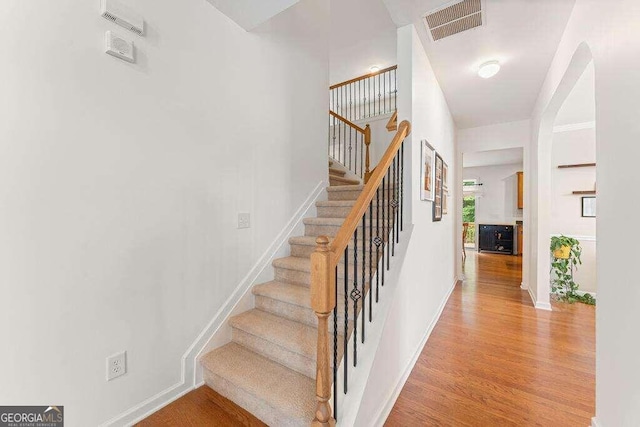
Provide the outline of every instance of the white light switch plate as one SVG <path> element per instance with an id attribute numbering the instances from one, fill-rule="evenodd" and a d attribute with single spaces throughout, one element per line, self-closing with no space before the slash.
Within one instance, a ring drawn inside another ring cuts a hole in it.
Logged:
<path id="1" fill-rule="evenodd" d="M 248 213 L 239 213 L 238 216 L 238 229 L 250 228 L 250 214 Z"/>

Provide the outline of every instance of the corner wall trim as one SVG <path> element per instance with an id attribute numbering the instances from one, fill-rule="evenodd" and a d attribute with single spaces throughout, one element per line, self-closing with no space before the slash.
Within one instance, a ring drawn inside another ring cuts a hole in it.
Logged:
<path id="1" fill-rule="evenodd" d="M 287 243 L 289 236 L 301 222 L 304 217 L 323 191 L 327 183 L 323 180 L 318 183 L 260 258 L 252 267 L 238 285 L 235 290 L 220 308 L 207 325 L 197 337 L 181 358 L 181 380 L 175 384 L 114 417 L 100 425 L 101 427 L 114 426 L 130 426 L 140 421 L 194 389 L 204 384 L 196 380 L 196 370 L 197 356 L 207 343 L 211 336 L 224 325 L 230 313 L 264 270 L 271 265 L 272 258 L 277 254 L 282 245 Z"/>
<path id="2" fill-rule="evenodd" d="M 546 303 L 538 302 L 531 288 L 529 286 L 528 291 L 528 292 L 532 301 L 534 308 L 547 311 L 552 311 L 552 308 L 550 303 Z"/>
<path id="3" fill-rule="evenodd" d="M 386 400 L 387 403 L 382 407 L 375 419 L 374 426 L 383 426 L 393 407 L 412 371 L 435 326 L 439 320 L 444 309 L 453 291 L 458 283 L 462 283 L 463 282 L 456 277 L 451 287 L 441 302 L 436 315 L 433 319 L 421 341 L 418 345 L 410 361 L 395 387 L 391 392 Z"/>

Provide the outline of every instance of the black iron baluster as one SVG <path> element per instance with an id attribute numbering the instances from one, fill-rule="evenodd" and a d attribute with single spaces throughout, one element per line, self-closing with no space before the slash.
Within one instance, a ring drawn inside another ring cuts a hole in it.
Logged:
<path id="1" fill-rule="evenodd" d="M 351 169 L 351 154 L 353 151 L 353 147 L 351 141 L 351 131 L 354 129 L 351 129 L 351 126 L 344 125 L 349 129 L 349 169 Z"/>
<path id="2" fill-rule="evenodd" d="M 368 241 L 369 245 L 369 298 L 369 322 L 373 321 L 372 320 L 372 296 L 373 292 L 372 285 L 372 279 L 373 269 L 372 271 L 373 263 L 373 256 L 372 252 L 373 248 L 373 199 L 369 205 L 369 237 Z"/>
<path id="3" fill-rule="evenodd" d="M 398 70 L 393 70 L 393 83 L 394 81 L 393 88 L 393 92 L 394 106 L 394 110 L 397 110 L 397 86 L 396 71 Z"/>
<path id="4" fill-rule="evenodd" d="M 396 157 L 394 157 L 392 164 L 392 194 L 391 207 L 392 211 L 391 226 L 392 230 L 391 231 L 391 248 L 392 256 L 395 256 L 395 242 L 396 238 L 395 231 L 395 226 L 396 220 L 395 222 L 396 211 L 395 207 L 396 199 L 395 201 L 396 193 Z"/>
<path id="5" fill-rule="evenodd" d="M 401 145 L 401 150 L 400 173 L 400 230 L 403 231 L 403 212 L 404 188 L 403 184 L 404 180 L 404 139 Z"/>
<path id="6" fill-rule="evenodd" d="M 387 263 L 386 268 L 388 272 L 390 268 L 390 240 L 389 242 L 391 236 L 390 231 L 390 224 L 392 223 L 391 218 L 392 214 L 391 205 L 391 170 L 388 170 L 386 174 L 387 174 L 387 220 L 385 223 L 385 232 L 387 252 L 386 251 L 387 259 Z"/>
<path id="7" fill-rule="evenodd" d="M 369 110 L 367 117 L 371 117 L 371 78 L 370 76 L 368 79 L 367 77 L 368 87 L 369 100 L 368 104 Z"/>
<path id="8" fill-rule="evenodd" d="M 350 135 L 352 131 L 354 133 L 355 145 L 354 165 L 354 166 L 353 170 L 355 174 L 357 174 L 358 166 L 357 168 L 358 152 L 358 134 L 355 130 L 350 127 Z"/>
<path id="9" fill-rule="evenodd" d="M 363 177 L 364 154 L 365 150 L 364 143 L 364 134 L 361 134 L 360 139 L 361 149 L 360 168 L 360 176 Z"/>
<path id="10" fill-rule="evenodd" d="M 357 273 L 358 269 L 357 258 L 358 253 L 357 246 L 358 232 L 357 227 L 354 233 L 354 245 L 353 243 L 354 251 L 354 257 L 353 280 L 353 288 L 350 294 L 351 299 L 353 300 L 354 328 L 354 332 L 353 365 L 355 368 L 357 365 L 357 343 L 358 339 L 357 328 L 357 311 L 358 301 L 360 297 L 360 292 L 358 288 L 357 279 Z"/>
<path id="11" fill-rule="evenodd" d="M 366 264 L 366 252 L 365 248 L 366 234 L 366 212 L 362 218 L 362 278 L 362 282 L 361 287 L 363 296 L 365 296 L 366 288 L 365 268 Z M 364 343 L 365 341 L 365 318 L 366 314 L 365 310 L 366 304 L 366 298 L 362 304 L 362 319 L 361 323 L 362 327 L 361 342 Z"/>
<path id="12" fill-rule="evenodd" d="M 344 254 L 344 333 L 343 337 L 344 343 L 343 347 L 344 359 L 344 394 L 347 394 L 347 378 L 348 370 L 347 372 L 348 362 L 348 297 L 349 293 L 348 288 L 348 246 L 346 246 Z"/>
<path id="13" fill-rule="evenodd" d="M 387 111 L 386 91 L 386 80 L 384 75 L 382 79 L 383 81 L 383 108 L 385 114 Z"/>
<path id="14" fill-rule="evenodd" d="M 381 286 L 384 287 L 385 269 L 385 259 L 386 235 L 386 199 L 386 188 L 385 184 L 386 180 L 386 174 L 382 180 L 382 225 L 381 232 L 380 236 L 382 241 L 382 250 L 380 255 L 382 259 L 381 266 Z"/>
<path id="15" fill-rule="evenodd" d="M 394 159 L 394 175 L 397 167 L 397 173 L 395 181 L 394 194 L 395 192 L 394 203 L 394 222 L 396 243 L 399 243 L 399 237 L 400 225 L 399 223 L 400 219 L 399 204 L 400 190 L 399 186 L 400 178 L 400 157 L 399 153 L 396 153 L 396 157 Z"/>
<path id="16" fill-rule="evenodd" d="M 380 246 L 383 242 L 380 232 L 380 186 L 376 190 L 376 237 L 374 240 L 376 247 L 376 269 L 378 268 L 378 262 L 380 254 Z M 380 271 L 376 270 L 376 304 L 379 300 L 379 298 Z M 385 271 L 383 267 L 381 271 Z M 383 260 L 384 263 L 384 257 Z"/>
<path id="17" fill-rule="evenodd" d="M 382 114 L 382 106 L 381 93 L 381 88 L 382 86 L 380 80 L 381 80 L 381 76 L 379 73 L 378 78 L 378 113 L 379 115 Z"/>
<path id="18" fill-rule="evenodd" d="M 337 313 L 338 307 L 337 303 L 338 299 L 337 285 L 338 281 L 338 267 L 336 264 L 335 271 L 335 297 L 336 305 L 333 311 L 333 342 L 334 346 L 333 359 L 333 393 L 334 399 L 333 403 L 334 419 L 338 418 L 337 417 L 337 397 L 338 391 L 337 386 L 338 356 L 338 351 L 337 347 L 338 343 L 338 317 Z"/>

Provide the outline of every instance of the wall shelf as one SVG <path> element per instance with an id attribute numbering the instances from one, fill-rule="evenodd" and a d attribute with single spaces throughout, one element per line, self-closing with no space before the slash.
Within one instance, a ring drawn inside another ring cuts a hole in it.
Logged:
<path id="1" fill-rule="evenodd" d="M 596 195 L 596 191 L 594 190 L 589 190 L 585 191 L 573 191 L 573 193 L 571 194 L 578 195 Z"/>
<path id="2" fill-rule="evenodd" d="M 558 165 L 558 168 L 561 169 L 575 168 L 590 167 L 595 167 L 596 165 L 596 163 L 584 163 L 582 164 L 574 164 L 562 165 Z"/>

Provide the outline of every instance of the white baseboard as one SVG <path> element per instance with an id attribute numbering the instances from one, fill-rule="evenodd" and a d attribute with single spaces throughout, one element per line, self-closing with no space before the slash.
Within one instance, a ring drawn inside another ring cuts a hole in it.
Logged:
<path id="1" fill-rule="evenodd" d="M 552 311 L 551 303 L 547 302 L 538 302 L 531 288 L 527 288 L 528 292 L 535 308 L 538 309 L 548 311 Z"/>
<path id="2" fill-rule="evenodd" d="M 374 424 L 376 426 L 383 426 L 413 369 L 428 340 L 444 309 L 455 287 L 460 280 L 456 278 L 451 287 L 441 302 L 436 315 L 427 329 L 425 334 L 416 349 L 409 363 L 406 367 L 402 375 L 399 379 L 396 385 L 387 398 L 385 404 L 374 418 L 376 420 Z"/>
<path id="3" fill-rule="evenodd" d="M 197 357 L 206 348 L 212 337 L 224 327 L 233 311 L 247 294 L 265 269 L 271 266 L 271 262 L 278 254 L 282 247 L 288 243 L 288 239 L 300 224 L 307 213 L 314 205 L 327 185 L 325 181 L 320 181 L 307 198 L 280 232 L 272 243 L 239 284 L 234 292 L 226 301 L 190 346 L 182 357 L 181 364 L 181 380 L 177 383 L 111 419 L 100 425 L 103 426 L 130 426 L 138 422 L 189 392 L 204 383 L 196 377 Z"/>
<path id="4" fill-rule="evenodd" d="M 591 427 L 603 427 L 602 424 L 599 423 L 596 417 L 593 417 L 591 420 Z"/>

